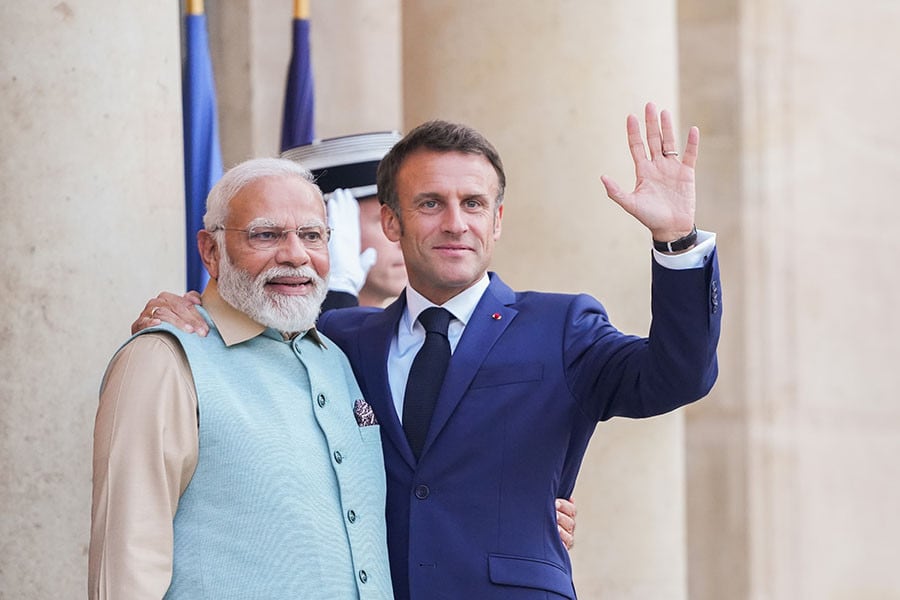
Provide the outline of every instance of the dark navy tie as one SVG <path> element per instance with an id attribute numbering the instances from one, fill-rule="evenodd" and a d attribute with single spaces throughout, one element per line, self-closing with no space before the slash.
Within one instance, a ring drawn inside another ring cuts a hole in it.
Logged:
<path id="1" fill-rule="evenodd" d="M 449 341 L 447 336 L 448 326 L 452 316 L 447 310 L 437 307 L 431 307 L 420 313 L 418 320 L 426 330 L 425 342 L 415 357 L 410 370 L 404 397 L 403 418 L 403 426 L 414 455 L 418 458 L 424 445 L 437 398 L 440 390 L 451 354 Z"/>

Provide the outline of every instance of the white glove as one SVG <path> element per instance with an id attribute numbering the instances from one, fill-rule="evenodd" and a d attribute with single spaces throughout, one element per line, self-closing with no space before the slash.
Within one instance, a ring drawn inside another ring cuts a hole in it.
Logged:
<path id="1" fill-rule="evenodd" d="M 357 296 L 364 285 L 367 274 L 378 258 L 375 248 L 369 248 L 360 254 L 360 226 L 358 201 L 346 189 L 337 189 L 329 195 L 327 204 L 328 225 L 333 231 L 328 245 L 330 257 L 329 290 L 348 293 Z"/>

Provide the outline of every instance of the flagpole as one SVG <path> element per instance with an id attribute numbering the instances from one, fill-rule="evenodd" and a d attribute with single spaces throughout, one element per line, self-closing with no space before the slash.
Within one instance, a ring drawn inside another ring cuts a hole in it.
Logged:
<path id="1" fill-rule="evenodd" d="M 192 15 L 200 15 L 204 14 L 204 4 L 203 0 L 187 0 L 187 14 Z"/>
<path id="2" fill-rule="evenodd" d="M 185 181 L 186 247 L 186 282 L 188 290 L 202 290 L 208 280 L 208 275 L 196 249 L 197 232 L 202 229 L 206 198 L 213 185 L 221 178 L 223 170 L 218 130 L 215 87 L 210 54 L 206 17 L 203 0 L 187 0 L 185 4 L 186 12 L 184 19 L 186 50 L 182 83 Z"/>
<path id="3" fill-rule="evenodd" d="M 309 18 L 310 0 L 294 0 L 293 6 L 292 31 L 292 46 L 286 84 L 280 148 L 282 152 L 300 145 L 308 144 L 314 140 L 314 99 L 312 75 L 310 60 L 310 22 Z"/>

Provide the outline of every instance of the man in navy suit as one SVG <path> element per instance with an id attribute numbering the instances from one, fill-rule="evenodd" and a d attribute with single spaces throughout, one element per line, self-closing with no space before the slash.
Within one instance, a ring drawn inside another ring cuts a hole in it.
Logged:
<path id="1" fill-rule="evenodd" d="M 714 235 L 695 230 L 694 170 L 700 133 L 692 127 L 681 159 L 677 152 L 671 115 L 648 104 L 645 111 L 646 146 L 636 117 L 629 116 L 626 129 L 638 179 L 634 191 L 626 192 L 606 176 L 602 180 L 610 197 L 650 230 L 654 243 L 651 332 L 648 338 L 626 335 L 612 326 L 602 305 L 590 296 L 513 291 L 487 269 L 501 231 L 505 176 L 499 155 L 488 141 L 471 128 L 438 120 L 412 130 L 386 154 L 377 171 L 384 233 L 402 246 L 409 282 L 404 294 L 386 309 L 359 307 L 323 313 L 316 326 L 346 352 L 364 395 L 379 419 L 388 481 L 388 540 L 396 599 L 520 599 L 575 598 L 570 561 L 557 532 L 553 499 L 569 496 L 595 423 L 617 416 L 648 417 L 667 412 L 707 395 L 717 376 L 716 347 L 719 335 L 721 305 Z M 404 429 L 404 392 L 412 363 L 426 336 L 417 316 L 431 306 L 441 306 L 453 315 L 447 334 L 452 353 L 421 449 L 414 453 Z M 189 320 L 182 307 L 165 305 Z"/>

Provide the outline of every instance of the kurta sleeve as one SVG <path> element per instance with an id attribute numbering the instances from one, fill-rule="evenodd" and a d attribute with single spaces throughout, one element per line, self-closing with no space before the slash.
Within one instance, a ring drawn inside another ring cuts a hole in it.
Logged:
<path id="1" fill-rule="evenodd" d="M 180 496 L 188 484 L 196 467 L 198 452 L 198 425 L 196 392 L 186 357 L 175 337 L 164 333 L 151 333 L 137 337 L 120 350 L 110 363 L 103 381 L 94 432 L 92 518 L 89 560 L 89 596 L 92 600 L 141 599 L 161 599 L 170 585 L 173 557 L 173 520 Z"/>

